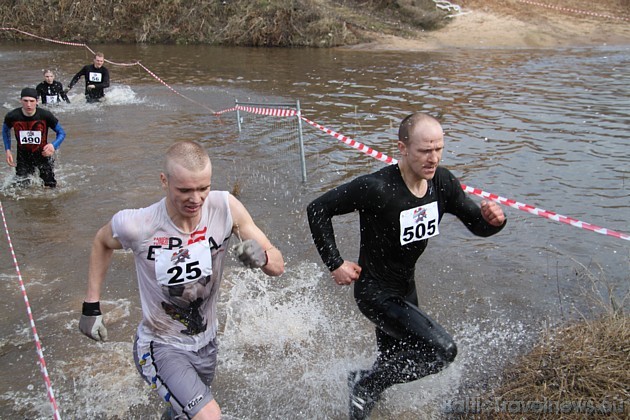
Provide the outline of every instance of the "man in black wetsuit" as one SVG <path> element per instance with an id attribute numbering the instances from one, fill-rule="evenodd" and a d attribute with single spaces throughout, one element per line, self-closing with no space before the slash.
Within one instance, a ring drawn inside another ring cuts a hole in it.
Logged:
<path id="1" fill-rule="evenodd" d="M 110 82 L 108 69 L 103 65 L 105 60 L 103 53 L 97 52 L 94 57 L 93 64 L 85 65 L 71 80 L 68 86 L 68 90 L 72 89 L 82 76 L 85 80 L 85 95 L 88 103 L 97 102 L 105 96 L 104 89 L 110 87 Z"/>
<path id="2" fill-rule="evenodd" d="M 457 216 L 474 235 L 485 237 L 498 233 L 505 225 L 506 218 L 498 203 L 483 201 L 479 207 L 462 189 L 460 182 L 448 169 L 439 166 L 444 146 L 442 126 L 435 118 L 423 113 L 414 113 L 400 122 L 398 148 L 402 156 L 397 165 L 391 165 L 372 174 L 361 176 L 324 194 L 309 204 L 307 209 L 310 228 L 317 250 L 338 285 L 355 284 L 354 296 L 360 311 L 376 325 L 376 337 L 379 354 L 371 369 L 351 372 L 348 378 L 350 389 L 350 419 L 365 419 L 384 390 L 395 384 L 410 382 L 440 371 L 453 361 L 457 353 L 457 348 L 452 338 L 440 325 L 419 309 L 414 277 L 416 261 L 427 246 L 428 239 L 439 234 L 439 224 L 445 212 Z M 358 264 L 343 259 L 336 245 L 332 221 L 333 216 L 354 212 L 359 211 L 361 238 Z"/>

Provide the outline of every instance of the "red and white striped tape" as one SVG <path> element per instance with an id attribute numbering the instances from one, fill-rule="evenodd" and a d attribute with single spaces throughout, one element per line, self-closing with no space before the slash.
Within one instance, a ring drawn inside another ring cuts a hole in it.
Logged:
<path id="1" fill-rule="evenodd" d="M 617 16 L 581 10 L 552 5 L 547 4 L 533 1 L 529 0 L 518 0 L 519 2 L 532 5 L 561 11 L 598 17 L 617 20 L 630 21 L 630 17 L 622 16 Z"/>
<path id="2" fill-rule="evenodd" d="M 630 235 L 598 226 L 526 204 L 525 204 L 474 188 L 462 184 L 462 188 L 465 192 L 495 201 L 501 204 L 545 218 L 597 233 L 630 241 Z M 385 163 L 390 164 L 396 164 L 397 160 L 375 150 L 339 133 L 327 128 L 304 117 L 300 116 L 302 120 L 348 145 Z M 274 110 L 268 109 L 237 106 L 221 112 L 226 112 L 237 109 L 248 112 L 253 112 L 262 115 L 281 115 L 294 116 L 298 112 L 294 110 Z"/>
<path id="3" fill-rule="evenodd" d="M 215 112 L 214 114 L 217 115 L 221 115 L 230 112 L 236 111 L 237 109 L 237 107 L 234 107 L 230 108 Z"/>
<path id="4" fill-rule="evenodd" d="M 176 90 L 168 84 L 153 72 L 150 70 L 139 61 L 133 64 L 138 65 L 159 82 L 170 90 L 174 93 L 187 100 L 209 111 L 213 114 L 217 114 L 214 110 L 205 105 L 198 102 L 184 95 Z"/>
<path id="5" fill-rule="evenodd" d="M 33 334 L 40 365 L 40 369 L 42 373 L 47 390 L 47 394 L 53 410 L 53 419 L 61 419 L 53 390 L 51 381 L 49 376 L 44 358 L 42 347 L 37 331 L 31 309 L 19 267 L 10 236 L 2 204 L 0 200 L 0 211 L 6 234 L 10 250 L 18 277 L 20 287 L 25 303 L 31 327 Z"/>
<path id="6" fill-rule="evenodd" d="M 7 27 L 0 27 L 0 31 L 14 31 L 28 36 L 49 42 L 66 45 L 72 46 L 87 47 L 86 45 L 87 44 L 62 41 L 52 39 L 43 37 L 30 33 L 15 28 Z"/>
<path id="7" fill-rule="evenodd" d="M 232 109 L 260 115 L 272 116 L 281 117 L 291 117 L 297 115 L 297 111 L 293 109 L 273 108 L 263 108 L 247 106 L 237 105 Z"/>
<path id="8" fill-rule="evenodd" d="M 501 204 L 539 216 L 552 220 L 570 225 L 575 227 L 618 238 L 630 241 L 630 235 L 605 228 L 588 223 L 529 205 L 525 204 L 474 188 L 462 184 L 462 189 L 468 193 L 492 200 Z"/>
<path id="9" fill-rule="evenodd" d="M 327 128 L 321 125 L 309 120 L 304 117 L 300 117 L 309 124 L 317 128 L 341 141 L 350 146 L 358 150 L 383 162 L 388 163 L 395 163 L 395 159 L 392 158 L 361 143 L 357 141 Z"/>

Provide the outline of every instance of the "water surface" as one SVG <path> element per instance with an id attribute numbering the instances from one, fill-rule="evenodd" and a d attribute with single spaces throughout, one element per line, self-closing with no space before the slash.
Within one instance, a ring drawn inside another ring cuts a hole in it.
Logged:
<path id="1" fill-rule="evenodd" d="M 488 50 L 433 52 L 383 52 L 328 50 L 222 48 L 199 46 L 139 46 L 99 45 L 107 59 L 120 63 L 141 62 L 180 96 L 139 67 L 109 66 L 113 83 L 103 104 L 85 104 L 79 85 L 69 93 L 73 103 L 52 108 L 69 135 L 58 154 L 59 189 L 52 191 L 36 187 L 18 192 L 10 186 L 14 169 L 0 165 L 0 198 L 63 418 L 156 418 L 163 408 L 132 366 L 131 345 L 140 310 L 131 254 L 116 253 L 102 298 L 111 340 L 98 345 L 78 333 L 78 317 L 85 290 L 88 257 L 94 233 L 119 209 L 147 206 L 162 197 L 158 171 L 164 149 L 175 140 L 190 139 L 206 144 L 214 163 L 213 189 L 240 189 L 240 197 L 260 226 L 285 255 L 287 273 L 277 280 L 242 268 L 233 259 L 226 270 L 221 301 L 220 365 L 213 390 L 227 417 L 240 419 L 305 418 L 342 419 L 347 417 L 346 371 L 371 364 L 375 351 L 372 327 L 356 310 L 350 288 L 335 286 L 312 245 L 305 215 L 305 205 L 327 189 L 384 165 L 308 125 L 303 125 L 308 179 L 302 183 L 294 120 L 243 114 L 243 131 L 239 133 L 233 111 L 218 118 L 211 113 L 233 107 L 236 100 L 263 104 L 300 101 L 304 117 L 397 158 L 396 136 L 399 120 L 418 109 L 440 116 L 446 133 L 445 164 L 467 185 L 614 230 L 630 232 L 630 159 L 627 152 L 630 121 L 630 55 L 627 46 L 546 50 Z M 487 389 L 503 365 L 532 344 L 543 326 L 591 313 L 598 307 L 585 290 L 592 286 L 584 271 L 614 287 L 617 297 L 628 292 L 630 242 L 565 225 L 505 207 L 509 221 L 502 233 L 487 239 L 473 237 L 459 222 L 448 216 L 419 262 L 416 277 L 422 307 L 453 333 L 461 351 L 456 362 L 440 375 L 392 388 L 375 410 L 374 419 L 441 418 L 445 402 Z M 0 372 L 5 379 L 0 386 L 0 410 L 17 418 L 49 418 L 51 413 L 17 276 L 6 238 L 0 241 L 0 287 L 4 298 L 0 306 Z M 41 82 L 43 68 L 53 68 L 64 85 L 91 58 L 85 49 L 39 42 L 0 43 L 0 102 L 4 113 L 17 106 L 20 88 Z M 339 244 L 346 259 L 358 258 L 358 218 L 356 214 L 334 219 Z"/>

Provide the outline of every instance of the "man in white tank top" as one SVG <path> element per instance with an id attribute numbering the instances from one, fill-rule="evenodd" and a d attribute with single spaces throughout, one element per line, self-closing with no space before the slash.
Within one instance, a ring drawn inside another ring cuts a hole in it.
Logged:
<path id="1" fill-rule="evenodd" d="M 248 267 L 261 270 L 269 276 L 280 276 L 284 271 L 283 256 L 256 225 L 242 203 L 226 191 L 210 191 L 212 167 L 207 153 L 198 143 L 183 141 L 174 144 L 167 150 L 164 169 L 160 176 L 166 197 L 147 208 L 121 210 L 95 235 L 90 258 L 87 291 L 79 327 L 82 333 L 99 342 L 107 338 L 99 303 L 101 290 L 115 249 L 130 249 L 134 252 L 143 316 L 137 331 L 134 354 L 138 370 L 164 400 L 171 404 L 173 414 L 178 418 L 219 419 L 221 413 L 210 387 L 214 374 L 217 352 L 216 335 L 218 324 L 216 312 L 223 266 L 231 235 L 235 232 L 240 242 L 234 249 L 237 256 Z"/>

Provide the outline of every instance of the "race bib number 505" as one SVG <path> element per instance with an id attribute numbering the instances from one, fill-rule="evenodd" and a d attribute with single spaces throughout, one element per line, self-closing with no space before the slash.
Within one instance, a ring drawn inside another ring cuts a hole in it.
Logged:
<path id="1" fill-rule="evenodd" d="M 439 234 L 439 229 L 438 225 L 439 215 L 437 202 L 433 202 L 426 205 L 403 211 L 400 214 L 400 242 L 402 246 L 413 242 L 430 238 Z"/>
<path id="2" fill-rule="evenodd" d="M 155 270 L 157 279 L 160 284 L 164 286 L 177 286 L 197 281 L 212 274 L 212 264 L 210 248 L 207 240 L 203 240 L 195 243 L 187 247 L 171 250 L 164 250 L 156 254 Z"/>

